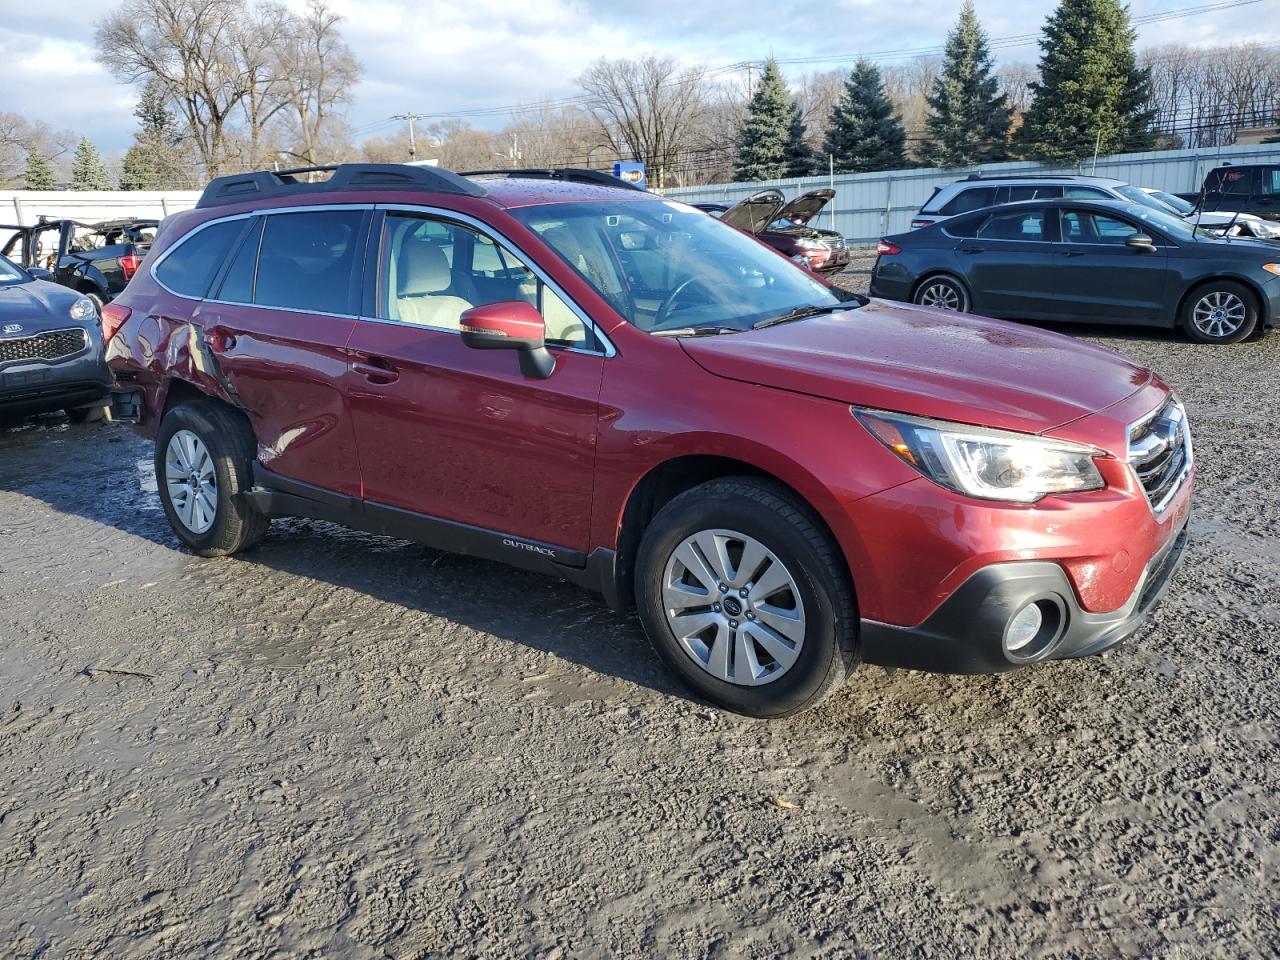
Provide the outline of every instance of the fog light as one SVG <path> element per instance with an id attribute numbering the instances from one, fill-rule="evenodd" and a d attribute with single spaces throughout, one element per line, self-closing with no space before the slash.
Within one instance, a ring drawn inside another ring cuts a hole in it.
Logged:
<path id="1" fill-rule="evenodd" d="M 1005 631 L 1004 644 L 1007 651 L 1015 653 L 1022 650 L 1032 643 L 1040 633 L 1044 618 L 1039 604 L 1033 602 L 1022 608 L 1010 621 Z"/>

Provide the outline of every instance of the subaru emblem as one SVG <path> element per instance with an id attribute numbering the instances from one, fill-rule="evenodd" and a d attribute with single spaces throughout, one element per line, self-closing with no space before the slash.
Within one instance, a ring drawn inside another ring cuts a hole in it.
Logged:
<path id="1" fill-rule="evenodd" d="M 12 324 L 7 324 L 0 328 L 0 332 L 7 334 L 12 334 L 21 332 L 23 328 L 21 324 L 11 323 Z"/>

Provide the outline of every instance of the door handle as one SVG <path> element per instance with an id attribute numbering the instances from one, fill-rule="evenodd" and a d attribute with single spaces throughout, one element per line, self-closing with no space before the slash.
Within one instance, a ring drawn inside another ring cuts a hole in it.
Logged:
<path id="1" fill-rule="evenodd" d="M 224 353 L 235 348 L 237 341 L 236 334 L 222 327 L 214 326 L 206 329 L 206 338 L 210 348 L 215 353 Z"/>
<path id="2" fill-rule="evenodd" d="M 368 357 L 362 360 L 357 360 L 352 363 L 352 371 L 364 377 L 371 383 L 379 385 L 389 385 L 399 380 L 399 373 L 389 361 L 379 357 Z"/>
<path id="3" fill-rule="evenodd" d="M 1062 252 L 1065 257 L 1081 257 L 1087 255 L 1085 251 L 1077 250 L 1067 250 Z"/>

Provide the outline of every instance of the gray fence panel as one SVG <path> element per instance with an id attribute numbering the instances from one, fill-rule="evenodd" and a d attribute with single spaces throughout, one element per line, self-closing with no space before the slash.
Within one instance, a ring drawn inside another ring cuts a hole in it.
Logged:
<path id="1" fill-rule="evenodd" d="M 788 196 L 825 186 L 835 187 L 837 197 L 814 225 L 839 231 L 853 244 L 872 244 L 883 235 L 908 231 L 911 219 L 936 188 L 973 173 L 1093 173 L 1175 193 L 1197 192 L 1207 171 L 1223 163 L 1280 163 L 1280 143 L 1189 150 L 1157 151 L 1101 157 L 1095 167 L 1091 160 L 1079 167 L 1053 167 L 1027 161 L 1016 161 L 955 170 L 924 168 L 897 171 L 734 183 L 669 189 L 665 195 L 686 202 L 735 202 L 761 189 L 776 187 Z"/>

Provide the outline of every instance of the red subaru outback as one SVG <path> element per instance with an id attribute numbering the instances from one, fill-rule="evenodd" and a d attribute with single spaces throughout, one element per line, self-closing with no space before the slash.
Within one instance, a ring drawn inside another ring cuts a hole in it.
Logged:
<path id="1" fill-rule="evenodd" d="M 258 543 L 274 516 L 310 516 L 535 569 L 597 590 L 619 609 L 634 604 L 657 650 L 685 683 L 716 704 L 759 717 L 808 709 L 839 686 L 857 662 L 975 674 L 1099 652 L 1134 632 L 1167 584 L 1182 552 L 1193 479 L 1191 438 L 1181 404 L 1156 375 L 1108 351 L 1026 327 L 843 294 L 747 236 L 689 207 L 571 170 L 466 178 L 428 167 L 344 165 L 320 183 L 263 172 L 214 180 L 195 209 L 167 220 L 144 266 L 104 315 L 117 413 L 154 438 L 159 494 L 176 535 L 200 556 L 229 555 Z"/>

